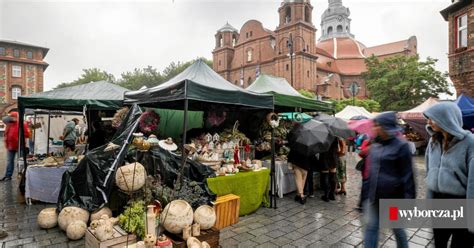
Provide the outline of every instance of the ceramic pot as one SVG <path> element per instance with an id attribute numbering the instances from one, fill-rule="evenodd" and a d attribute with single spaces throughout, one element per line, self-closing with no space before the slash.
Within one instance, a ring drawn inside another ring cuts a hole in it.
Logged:
<path id="1" fill-rule="evenodd" d="M 193 221 L 193 211 L 191 206 L 186 201 L 182 200 L 174 200 L 167 205 L 164 209 L 160 216 L 160 222 L 166 230 L 172 233 L 177 234 L 181 233 L 184 228 L 188 225 L 191 225 Z"/>
<path id="2" fill-rule="evenodd" d="M 194 217 L 194 222 L 200 224 L 200 228 L 201 230 L 205 230 L 209 229 L 213 227 L 216 221 L 216 214 L 214 208 L 211 207 L 207 205 L 203 205 L 199 207 L 195 210 Z"/>

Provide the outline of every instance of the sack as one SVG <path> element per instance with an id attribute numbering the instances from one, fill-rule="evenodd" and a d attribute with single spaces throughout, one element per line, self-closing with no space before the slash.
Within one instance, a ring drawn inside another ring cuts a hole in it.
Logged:
<path id="1" fill-rule="evenodd" d="M 365 167 L 365 164 L 366 160 L 367 159 L 363 158 L 358 162 L 357 161 L 357 165 L 356 163 L 355 169 L 359 171 L 363 171 Z"/>

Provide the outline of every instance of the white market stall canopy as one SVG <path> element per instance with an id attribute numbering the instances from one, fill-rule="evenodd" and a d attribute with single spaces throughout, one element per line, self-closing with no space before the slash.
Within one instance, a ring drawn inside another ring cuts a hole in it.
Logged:
<path id="1" fill-rule="evenodd" d="M 431 97 L 426 100 L 426 101 L 419 105 L 411 109 L 406 111 L 400 112 L 399 113 L 400 118 L 405 120 L 406 119 L 424 119 L 423 114 L 423 112 L 432 106 L 439 102 L 439 100 L 435 98 Z"/>
<path id="2" fill-rule="evenodd" d="M 362 116 L 366 117 L 370 119 L 374 117 L 374 116 L 363 107 L 353 106 L 346 106 L 343 110 L 337 113 L 336 114 L 335 116 L 339 118 L 343 119 L 347 121 L 356 116 Z"/>

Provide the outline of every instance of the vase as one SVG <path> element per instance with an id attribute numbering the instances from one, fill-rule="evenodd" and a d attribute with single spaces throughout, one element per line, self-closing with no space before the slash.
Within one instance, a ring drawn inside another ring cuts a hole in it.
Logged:
<path id="1" fill-rule="evenodd" d="M 156 216 L 154 208 L 155 208 L 155 205 L 148 205 L 147 207 L 146 220 L 147 220 L 146 224 L 146 228 L 147 234 L 151 234 L 155 235 L 156 221 Z"/>

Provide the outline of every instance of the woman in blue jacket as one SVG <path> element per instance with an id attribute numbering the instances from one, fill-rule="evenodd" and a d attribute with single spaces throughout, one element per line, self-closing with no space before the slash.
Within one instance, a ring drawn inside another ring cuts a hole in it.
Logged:
<path id="1" fill-rule="evenodd" d="M 442 102 L 431 107 L 423 113 L 428 120 L 427 130 L 431 137 L 425 155 L 426 168 L 427 172 L 426 180 L 428 192 L 427 197 L 435 199 L 474 199 L 474 135 L 468 131 L 462 129 L 463 124 L 461 111 L 455 103 L 449 102 Z M 473 236 L 468 229 L 435 229 L 433 230 L 435 243 L 435 247 L 447 247 L 448 240 L 452 237 L 451 243 L 451 247 L 473 247 Z"/>
<path id="2" fill-rule="evenodd" d="M 372 143 L 369 155 L 369 176 L 368 181 L 369 187 L 368 194 L 368 198 L 364 209 L 367 221 L 365 237 L 365 247 L 376 248 L 378 243 L 379 227 L 379 199 L 398 199 L 415 198 L 415 188 L 413 171 L 412 166 L 412 159 L 408 143 L 398 137 L 400 129 L 397 123 L 396 112 L 385 112 L 378 115 L 374 120 L 374 132 L 377 136 Z M 407 236 L 403 229 L 393 229 L 396 239 L 397 247 L 402 248 L 408 248 Z"/>

